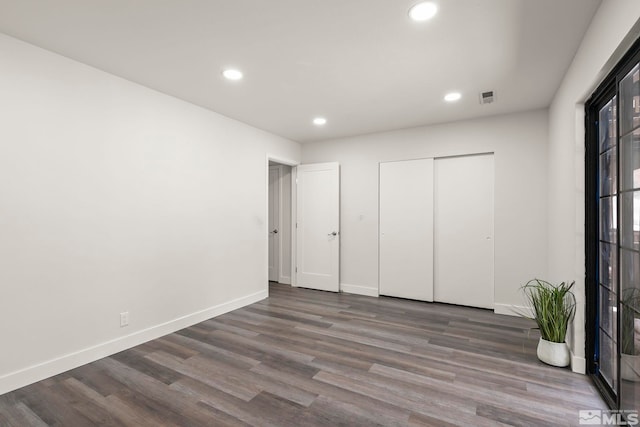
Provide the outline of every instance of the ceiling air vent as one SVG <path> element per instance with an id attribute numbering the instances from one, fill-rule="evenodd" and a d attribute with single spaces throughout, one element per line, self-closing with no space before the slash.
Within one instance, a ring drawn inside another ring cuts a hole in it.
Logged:
<path id="1" fill-rule="evenodd" d="M 495 100 L 495 95 L 494 91 L 488 91 L 486 92 L 481 92 L 480 95 L 480 104 L 489 104 L 494 102 Z"/>

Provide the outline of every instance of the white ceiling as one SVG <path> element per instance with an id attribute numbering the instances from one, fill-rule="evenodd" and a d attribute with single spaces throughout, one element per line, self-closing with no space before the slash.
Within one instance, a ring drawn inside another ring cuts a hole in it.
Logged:
<path id="1" fill-rule="evenodd" d="M 407 10 L 415 0 L 0 0 L 0 31 L 87 64 L 293 140 L 305 142 L 547 107 L 573 57 L 600 0 L 437 0 L 440 12 L 430 21 L 420 24 L 409 20 Z M 238 67 L 246 76 L 241 82 L 230 83 L 219 74 L 227 66 Z M 497 101 L 490 105 L 479 105 L 479 91 L 496 90 Z M 463 99 L 455 104 L 443 103 L 444 93 L 453 90 L 462 91 Z M 310 122 L 315 115 L 326 116 L 328 124 L 320 129 Z"/>

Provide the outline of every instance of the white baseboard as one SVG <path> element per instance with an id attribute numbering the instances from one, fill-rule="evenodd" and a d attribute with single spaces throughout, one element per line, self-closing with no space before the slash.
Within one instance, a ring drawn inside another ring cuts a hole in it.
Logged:
<path id="1" fill-rule="evenodd" d="M 1 376 L 0 377 L 0 395 L 17 389 L 100 359 L 143 343 L 163 336 L 212 318 L 262 300 L 268 297 L 268 290 L 267 289 L 187 315 L 180 317 L 164 323 L 75 352 L 71 353 Z"/>
<path id="2" fill-rule="evenodd" d="M 341 292 L 349 293 L 354 294 L 360 295 L 377 297 L 379 296 L 379 292 L 377 287 L 369 287 L 358 285 L 353 285 L 342 283 L 341 282 L 340 287 Z"/>
<path id="3" fill-rule="evenodd" d="M 509 304 L 494 303 L 494 312 L 497 314 L 508 315 L 518 317 L 523 317 L 523 313 L 524 314 L 529 317 L 532 317 L 531 307 Z"/>
<path id="4" fill-rule="evenodd" d="M 571 363 L 571 365 L 570 365 L 572 372 L 583 374 L 586 374 L 586 358 L 577 356 L 576 357 L 570 347 Z"/>

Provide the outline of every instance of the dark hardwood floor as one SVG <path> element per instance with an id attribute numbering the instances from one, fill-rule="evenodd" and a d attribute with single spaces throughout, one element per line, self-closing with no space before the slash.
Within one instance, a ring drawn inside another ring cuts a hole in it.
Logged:
<path id="1" fill-rule="evenodd" d="M 536 357 L 537 331 L 529 331 L 531 321 L 495 314 L 486 310 L 402 300 L 320 292 L 271 283 L 268 299 L 18 390 L 0 397 L 0 426 L 83 426 L 106 425 L 152 426 L 407 426 L 578 425 L 578 409 L 606 409 L 587 377 L 540 363 Z"/>

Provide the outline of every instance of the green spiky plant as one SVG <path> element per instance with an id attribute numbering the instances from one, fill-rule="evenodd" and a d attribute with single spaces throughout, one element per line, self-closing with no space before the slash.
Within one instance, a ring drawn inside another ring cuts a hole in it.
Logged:
<path id="1" fill-rule="evenodd" d="M 536 322 L 541 333 L 541 337 L 545 340 L 557 343 L 561 343 L 565 342 L 568 325 L 575 313 L 576 301 L 571 289 L 574 286 L 575 282 L 568 284 L 563 282 L 558 285 L 554 285 L 546 281 L 538 279 L 533 279 L 522 287 L 526 299 L 533 312 L 533 317 L 526 316 Z"/>

